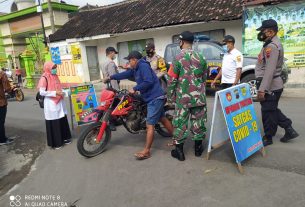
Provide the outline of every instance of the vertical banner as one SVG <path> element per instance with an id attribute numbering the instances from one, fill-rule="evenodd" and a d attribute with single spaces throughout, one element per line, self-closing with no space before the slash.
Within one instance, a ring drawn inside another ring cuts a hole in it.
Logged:
<path id="1" fill-rule="evenodd" d="M 257 56 L 262 48 L 263 43 L 257 40 L 257 35 L 259 33 L 255 30 L 261 26 L 262 21 L 269 19 L 273 19 L 277 21 L 279 30 L 278 35 L 283 45 L 285 58 L 287 58 L 288 67 L 301 67 L 305 66 L 305 2 L 300 2 L 296 3 L 283 3 L 276 5 L 253 7 L 246 8 L 244 19 L 244 54 L 252 56 Z"/>
<path id="2" fill-rule="evenodd" d="M 209 154 L 213 148 L 216 148 L 223 144 L 229 138 L 231 142 L 237 163 L 239 164 L 259 150 L 263 148 L 263 144 L 252 99 L 249 85 L 245 83 L 243 84 L 219 91 L 216 94 L 212 122 L 208 152 Z"/>
<path id="3" fill-rule="evenodd" d="M 80 45 L 76 44 L 72 44 L 74 45 L 71 45 L 72 61 L 75 64 L 80 64 L 82 63 L 81 56 L 81 52 Z"/>
<path id="4" fill-rule="evenodd" d="M 59 49 L 59 47 L 51 47 L 51 55 L 52 61 L 56 64 L 60 65 L 61 63 L 61 59 Z"/>
<path id="5" fill-rule="evenodd" d="M 92 110 L 95 109 L 98 105 L 98 104 L 94 87 L 91 83 L 90 85 L 84 85 L 80 86 L 70 87 L 71 93 L 71 98 L 72 106 L 77 124 L 78 126 L 81 125 L 95 121 L 97 117 L 97 114 Z"/>

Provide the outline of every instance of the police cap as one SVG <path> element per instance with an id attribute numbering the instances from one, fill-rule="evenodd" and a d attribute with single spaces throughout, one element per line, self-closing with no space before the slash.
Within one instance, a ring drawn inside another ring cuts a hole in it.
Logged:
<path id="1" fill-rule="evenodd" d="M 110 54 L 108 53 L 113 52 L 116 54 L 118 54 L 118 53 L 114 47 L 108 47 L 106 50 L 106 54 Z"/>
<path id="2" fill-rule="evenodd" d="M 276 28 L 277 30 L 278 26 L 278 25 L 276 21 L 272 19 L 267 19 L 269 20 L 265 20 L 262 22 L 262 26 L 257 29 L 257 31 L 261 31 L 265 29 L 272 28 Z"/>
<path id="3" fill-rule="evenodd" d="M 192 32 L 186 31 L 184 32 L 183 32 L 179 35 L 179 39 L 185 41 L 192 43 L 194 40 L 194 34 Z"/>
<path id="4" fill-rule="evenodd" d="M 230 35 L 226 35 L 223 40 L 223 42 L 224 44 L 228 42 L 232 42 L 235 43 L 235 38 L 234 37 Z"/>

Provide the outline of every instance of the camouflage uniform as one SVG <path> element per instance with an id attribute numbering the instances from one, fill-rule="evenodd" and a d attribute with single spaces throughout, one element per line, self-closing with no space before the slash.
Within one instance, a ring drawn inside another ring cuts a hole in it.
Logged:
<path id="1" fill-rule="evenodd" d="M 205 88 L 207 75 L 207 65 L 205 60 L 202 55 L 190 49 L 183 49 L 179 55 L 177 55 L 176 60 L 174 64 L 174 68 L 169 70 L 168 93 L 167 92 L 168 99 L 175 103 L 176 105 L 173 123 L 174 129 L 174 139 L 177 145 L 183 143 L 188 134 L 188 122 L 190 118 L 190 129 L 193 134 L 193 140 L 202 140 L 205 136 L 206 131 L 205 122 L 207 118 L 206 97 L 206 92 Z"/>

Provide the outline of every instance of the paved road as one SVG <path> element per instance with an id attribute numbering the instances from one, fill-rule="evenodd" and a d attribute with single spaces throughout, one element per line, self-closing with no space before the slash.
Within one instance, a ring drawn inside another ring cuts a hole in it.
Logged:
<path id="1" fill-rule="evenodd" d="M 305 206 L 305 145 L 304 110 L 305 98 L 284 98 L 280 104 L 284 112 L 292 117 L 296 129 L 301 134 L 300 138 L 288 144 L 281 144 L 278 139 L 283 135 L 283 130 L 279 130 L 274 145 L 267 148 L 267 158 L 262 158 L 259 153 L 244 163 L 246 174 L 241 176 L 236 168 L 231 147 L 227 145 L 212 154 L 211 160 L 207 161 L 203 158 L 193 157 L 192 142 L 188 141 L 186 145 L 186 162 L 178 162 L 170 157 L 170 150 L 166 145 L 168 140 L 157 135 L 153 148 L 152 158 L 144 161 L 136 161 L 133 157 L 133 153 L 141 149 L 145 142 L 144 135 L 131 136 L 123 128 L 114 133 L 108 149 L 101 155 L 91 159 L 86 159 L 80 156 L 76 149 L 76 141 L 60 150 L 52 150 L 46 149 L 36 162 L 28 176 L 5 195 L 0 198 L 0 207 L 9 206 L 9 196 L 21 195 L 22 206 L 25 206 L 25 201 L 33 206 L 46 201 L 45 195 L 53 195 L 57 197 L 48 197 L 53 204 L 58 201 L 63 202 L 58 204 L 81 207 L 104 207 L 127 206 L 134 207 L 143 206 L 147 207 L 154 206 L 190 206 L 194 207 L 211 206 L 237 206 L 244 207 L 259 206 L 300 207 Z M 41 112 L 31 98 L 22 103 L 10 103 L 7 123 L 9 127 L 16 126 L 26 131 L 32 130 L 33 134 L 44 133 L 44 124 Z M 209 117 L 211 117 L 213 101 L 212 96 L 208 99 L 209 107 Z M 259 109 L 258 103 L 256 104 L 257 112 Z"/>

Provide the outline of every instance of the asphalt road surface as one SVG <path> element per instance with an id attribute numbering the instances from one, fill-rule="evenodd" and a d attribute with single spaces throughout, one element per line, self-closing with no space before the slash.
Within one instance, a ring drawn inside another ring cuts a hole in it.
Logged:
<path id="1" fill-rule="evenodd" d="M 38 159 L 34 162 L 36 155 L 31 157 L 32 162 L 26 164 L 32 168 L 17 168 L 10 174 L 20 173 L 18 179 L 12 177 L 2 177 L 2 183 L 7 179 L 18 184 L 13 186 L 6 184 L 7 189 L 1 189 L 5 194 L 0 197 L 0 207 L 17 206 L 18 202 L 23 206 L 66 206 L 89 207 L 153 207 L 157 206 L 194 207 L 226 207 L 231 206 L 250 207 L 255 206 L 300 207 L 305 206 L 305 124 L 304 112 L 305 98 L 294 97 L 286 97 L 281 100 L 279 108 L 293 120 L 295 128 L 301 136 L 290 143 L 284 144 L 278 141 L 285 132 L 280 128 L 273 145 L 266 148 L 268 156 L 264 158 L 258 153 L 243 163 L 246 175 L 241 175 L 237 170 L 232 149 L 230 143 L 212 153 L 210 161 L 203 158 L 195 158 L 193 151 L 193 142 L 189 139 L 185 147 L 186 161 L 180 162 L 170 157 L 170 149 L 166 145 L 169 139 L 156 135 L 151 158 L 143 161 L 134 160 L 133 154 L 142 149 L 145 142 L 145 135 L 131 135 L 124 128 L 119 127 L 117 132 L 113 133 L 112 138 L 107 150 L 102 154 L 94 158 L 87 159 L 78 154 L 76 147 L 76 134 L 73 143 L 59 150 L 52 150 L 42 147 L 45 143 L 45 129 L 42 112 L 32 97 L 28 97 L 23 103 L 10 102 L 7 120 L 8 133 L 12 135 L 17 134 L 16 142 L 21 142 L 25 145 L 30 145 L 30 153 L 37 151 L 42 152 Z M 208 113 L 209 121 L 207 125 L 209 130 L 214 98 L 208 97 Z M 15 153 L 16 144 L 0 150 L 1 160 L 5 159 L 3 152 Z M 17 161 L 12 160 L 4 162 L 14 166 Z M 259 105 L 255 103 L 256 108 L 259 115 Z M 35 141 L 31 142 L 31 134 Z M 19 162 L 26 162 L 20 158 Z"/>

